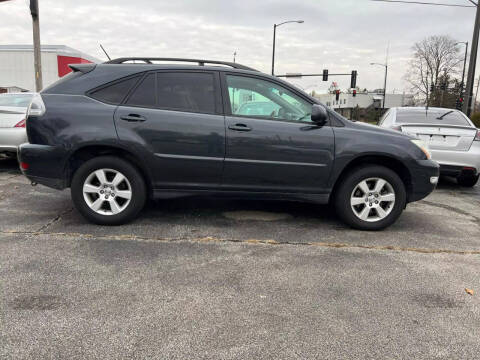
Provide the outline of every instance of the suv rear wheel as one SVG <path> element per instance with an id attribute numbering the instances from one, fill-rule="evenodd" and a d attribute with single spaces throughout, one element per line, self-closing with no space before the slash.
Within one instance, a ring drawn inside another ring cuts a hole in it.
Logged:
<path id="1" fill-rule="evenodd" d="M 103 156 L 87 161 L 74 174 L 71 185 L 71 193 L 72 199 L 78 211 L 91 222 L 103 225 L 119 225 L 133 220 L 144 207 L 146 200 L 146 187 L 142 176 L 135 167 L 128 162 L 119 158 L 111 156 Z"/>
<path id="2" fill-rule="evenodd" d="M 345 177 L 336 192 L 335 199 L 335 206 L 338 216 L 349 225 L 354 228 L 364 230 L 380 230 L 389 226 L 395 222 L 401 214 L 406 205 L 406 196 L 405 185 L 397 174 L 393 171 L 382 166 L 368 165 L 368 166 L 356 168 Z"/>

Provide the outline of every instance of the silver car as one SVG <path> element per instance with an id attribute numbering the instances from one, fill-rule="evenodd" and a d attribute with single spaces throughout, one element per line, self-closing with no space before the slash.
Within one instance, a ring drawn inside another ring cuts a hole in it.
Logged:
<path id="1" fill-rule="evenodd" d="M 390 108 L 382 117 L 379 122 L 379 126 L 399 131 L 415 136 L 424 141 L 429 148 L 433 159 L 440 164 L 440 175 L 455 176 L 460 186 L 473 187 L 479 179 L 480 165 L 480 130 L 475 127 L 468 117 L 458 110 L 442 108 L 408 107 Z"/>
<path id="2" fill-rule="evenodd" d="M 16 156 L 18 146 L 23 143 L 27 142 L 26 129 L 26 115 L 28 107 L 29 106 L 34 95 L 33 93 L 10 93 L 6 94 L 0 94 L 0 153 L 10 156 Z"/>

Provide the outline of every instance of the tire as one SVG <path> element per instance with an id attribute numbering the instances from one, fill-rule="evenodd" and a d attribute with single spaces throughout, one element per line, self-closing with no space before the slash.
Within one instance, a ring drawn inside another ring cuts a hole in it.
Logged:
<path id="1" fill-rule="evenodd" d="M 129 162 L 114 156 L 102 156 L 88 161 L 81 165 L 74 174 L 71 184 L 71 196 L 77 210 L 90 222 L 101 225 L 119 225 L 127 223 L 135 219 L 144 206 L 147 198 L 147 192 L 145 182 L 140 172 Z"/>
<path id="2" fill-rule="evenodd" d="M 479 175 L 474 176 L 476 175 L 469 174 L 471 175 L 461 175 L 457 177 L 457 182 L 460 186 L 465 187 L 472 187 L 476 185 L 479 179 Z"/>
<path id="3" fill-rule="evenodd" d="M 406 192 L 404 183 L 395 172 L 383 166 L 372 165 L 368 165 L 363 167 L 358 167 L 349 172 L 341 181 L 334 195 L 334 203 L 337 214 L 344 222 L 355 229 L 364 230 L 381 230 L 391 225 L 398 219 L 406 205 Z M 386 182 L 383 186 L 381 180 Z M 376 189 L 377 184 L 381 190 Z"/>

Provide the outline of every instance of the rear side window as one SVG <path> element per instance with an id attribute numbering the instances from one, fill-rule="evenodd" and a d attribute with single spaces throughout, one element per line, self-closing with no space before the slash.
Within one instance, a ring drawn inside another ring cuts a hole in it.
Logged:
<path id="1" fill-rule="evenodd" d="M 127 105 L 145 107 L 156 107 L 156 89 L 155 91 L 156 85 L 155 83 L 156 79 L 156 75 L 153 73 L 149 74 L 135 90 L 126 103 Z"/>
<path id="2" fill-rule="evenodd" d="M 114 104 L 120 104 L 133 86 L 136 84 L 140 77 L 140 75 L 119 81 L 101 88 L 90 93 L 90 96 L 100 101 L 109 103 Z"/>
<path id="3" fill-rule="evenodd" d="M 185 73 L 177 72 L 167 73 L 161 72 L 157 74 L 157 107 L 166 109 L 189 112 L 210 113 L 215 114 L 215 82 L 213 74 L 209 73 Z"/>

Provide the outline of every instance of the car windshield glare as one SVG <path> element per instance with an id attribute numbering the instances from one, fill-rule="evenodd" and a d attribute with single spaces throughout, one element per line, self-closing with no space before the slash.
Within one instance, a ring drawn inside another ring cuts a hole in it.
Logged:
<path id="1" fill-rule="evenodd" d="M 28 94 L 24 94 L 20 95 L 0 95 L 0 106 L 11 107 L 16 107 L 27 108 L 29 105 L 33 96 L 34 95 Z"/>
<path id="2" fill-rule="evenodd" d="M 446 109 L 441 110 L 409 111 L 401 111 L 397 113 L 396 122 L 400 124 L 434 124 L 462 126 L 471 126 L 467 120 L 460 112 Z"/>

